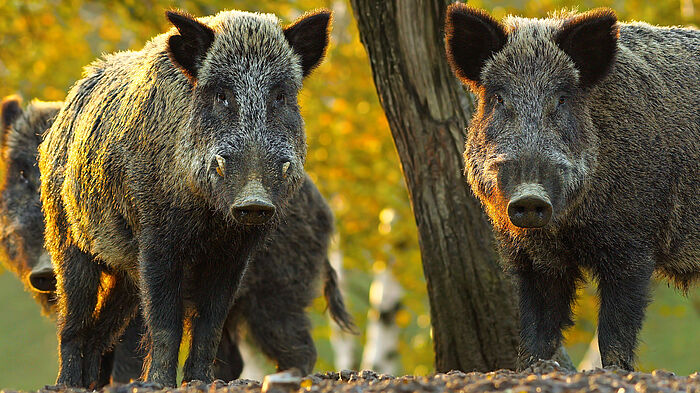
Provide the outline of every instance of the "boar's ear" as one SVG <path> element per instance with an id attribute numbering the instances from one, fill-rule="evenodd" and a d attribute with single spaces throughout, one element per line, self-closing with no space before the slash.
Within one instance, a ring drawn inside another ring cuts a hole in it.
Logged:
<path id="1" fill-rule="evenodd" d="M 319 65 L 324 56 L 329 40 L 330 25 L 332 14 L 331 10 L 323 9 L 302 16 L 293 23 L 283 29 L 285 37 L 296 54 L 300 57 L 303 76 L 309 75 L 314 68 Z"/>
<path id="2" fill-rule="evenodd" d="M 455 3 L 448 7 L 445 25 L 446 37 L 445 48 L 448 61 L 453 71 L 462 82 L 476 87 L 480 82 L 480 73 L 485 62 L 505 45 L 507 35 L 503 26 L 484 11 L 470 7 L 461 3 Z"/>
<path id="3" fill-rule="evenodd" d="M 617 48 L 617 40 L 619 33 L 616 15 L 612 9 L 599 8 L 574 17 L 566 21 L 555 37 L 555 41 L 560 48 L 571 57 L 580 73 L 580 86 L 587 87 L 592 85 L 599 81 L 608 73 L 614 60 Z"/>
<path id="4" fill-rule="evenodd" d="M 211 28 L 199 22 L 192 16 L 180 11 L 167 11 L 166 15 L 169 21 L 177 28 L 179 35 L 172 35 L 168 41 L 168 55 L 175 65 L 179 66 L 182 70 L 192 81 L 196 80 L 198 71 L 202 60 L 205 56 L 215 38 L 215 33 Z"/>
<path id="5" fill-rule="evenodd" d="M 5 132 L 23 112 L 21 108 L 21 98 L 15 94 L 11 96 L 5 97 L 2 101 L 0 109 L 1 113 L 0 116 L 1 120 L 2 134 L 6 133 Z"/>

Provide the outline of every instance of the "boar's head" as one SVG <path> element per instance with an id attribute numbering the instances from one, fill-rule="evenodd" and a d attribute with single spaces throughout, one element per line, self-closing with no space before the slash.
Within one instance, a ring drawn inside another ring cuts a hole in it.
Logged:
<path id="1" fill-rule="evenodd" d="M 617 47 L 618 28 L 615 15 L 611 10 L 601 9 L 570 17 L 534 20 L 512 17 L 503 25 L 484 12 L 460 3 L 449 6 L 446 22 L 446 51 L 451 67 L 460 80 L 471 88 L 478 100 L 478 107 L 468 130 L 465 154 L 465 171 L 474 193 L 479 197 L 496 227 L 517 233 L 556 224 L 576 204 L 596 164 L 599 141 L 591 119 L 594 103 L 590 99 L 590 90 L 604 78 L 613 64 Z"/>
<path id="2" fill-rule="evenodd" d="M 292 25 L 282 28 L 275 16 L 232 11 L 226 11 L 212 17 L 197 19 L 181 12 L 167 11 L 167 17 L 176 28 L 168 42 L 168 54 L 172 62 L 188 77 L 192 87 L 189 127 L 197 140 L 197 149 L 202 155 L 196 164 L 205 194 L 212 206 L 234 222 L 245 225 L 260 225 L 273 222 L 303 180 L 306 145 L 304 126 L 297 100 L 302 81 L 321 61 L 327 48 L 331 11 L 319 11 L 302 16 Z"/>

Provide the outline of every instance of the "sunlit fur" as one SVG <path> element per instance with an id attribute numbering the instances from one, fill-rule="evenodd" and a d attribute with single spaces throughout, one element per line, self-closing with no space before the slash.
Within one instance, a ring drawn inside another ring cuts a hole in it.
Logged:
<path id="1" fill-rule="evenodd" d="M 168 39 L 178 32 L 175 28 L 150 40 L 142 50 L 108 54 L 85 69 L 84 77 L 70 90 L 64 105 L 40 147 L 39 165 L 42 176 L 42 202 L 46 223 L 46 244 L 56 268 L 59 299 L 59 384 L 88 387 L 93 384 L 99 368 L 99 354 L 108 349 L 141 304 L 148 329 L 151 352 L 145 366 L 147 380 L 173 386 L 184 317 L 189 314 L 193 328 L 189 356 L 184 368 L 184 379 L 212 380 L 212 363 L 227 311 L 249 258 L 276 223 L 283 219 L 287 203 L 304 181 L 305 135 L 296 97 L 301 86 L 303 72 L 299 61 L 305 54 L 290 46 L 276 16 L 229 11 L 198 20 L 216 32 L 203 60 L 196 60 L 196 79 L 187 76 L 168 54 Z M 252 177 L 260 180 L 277 212 L 268 225 L 243 226 L 232 217 L 232 205 L 241 198 L 238 193 Z M 117 278 L 99 318 L 92 319 L 100 273 L 105 269 Z M 322 18 L 308 38 L 327 42 L 328 18 Z M 227 159 L 226 177 L 219 176 L 211 163 L 217 154 Z M 281 169 L 285 162 L 292 163 L 285 177 Z M 218 98 L 223 91 L 228 105 Z"/>
<path id="2" fill-rule="evenodd" d="M 506 33 L 502 49 L 488 54 L 477 80 L 467 80 L 455 60 L 450 64 L 478 97 L 478 108 L 469 126 L 464 157 L 466 178 L 494 224 L 505 265 L 516 275 L 520 291 L 521 335 L 528 360 L 551 357 L 562 340 L 562 329 L 572 325 L 571 308 L 584 269 L 590 270 L 597 281 L 600 299 L 599 336 L 603 365 L 632 369 L 638 334 L 649 298 L 649 282 L 653 271 L 668 277 L 684 290 L 700 279 L 700 78 L 700 31 L 693 29 L 653 26 L 643 23 L 615 23 L 615 14 L 607 8 L 581 14 L 561 13 L 547 19 L 506 18 L 499 24 L 483 23 Z M 553 219 L 542 229 L 521 229 L 511 225 L 506 209 L 514 188 L 523 182 L 542 184 L 553 204 Z M 449 35 L 445 40 L 449 59 L 469 59 L 470 53 L 449 54 L 464 49 Z M 452 5 L 447 11 L 482 15 L 463 4 Z M 470 34 L 480 29 L 448 28 Z M 587 34 L 575 35 L 580 26 Z M 479 40 L 478 33 L 468 39 Z"/>

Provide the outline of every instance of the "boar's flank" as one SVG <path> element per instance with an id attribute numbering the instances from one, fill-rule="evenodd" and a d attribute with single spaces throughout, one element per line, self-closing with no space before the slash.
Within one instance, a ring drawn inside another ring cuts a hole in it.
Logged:
<path id="1" fill-rule="evenodd" d="M 600 300 L 599 341 L 603 365 L 632 369 L 637 337 L 649 299 L 649 280 L 655 270 L 686 290 L 700 275 L 700 30 L 658 27 L 642 23 L 619 24 L 612 9 L 599 9 L 581 14 L 560 15 L 547 19 L 508 18 L 501 23 L 482 11 L 456 3 L 448 8 L 446 24 L 446 54 L 456 75 L 478 95 L 479 105 L 468 130 L 465 154 L 465 172 L 472 189 L 492 220 L 505 266 L 514 273 L 519 285 L 522 341 L 528 360 L 551 357 L 561 341 L 563 329 L 572 325 L 571 305 L 585 268 L 597 279 Z"/>
<path id="2" fill-rule="evenodd" d="M 192 341 L 184 368 L 184 380 L 212 381 L 212 364 L 225 319 L 250 255 L 285 213 L 287 203 L 304 181 L 305 135 L 296 99 L 303 78 L 321 61 L 327 44 L 330 14 L 327 10 L 305 15 L 284 30 L 275 16 L 231 11 L 200 19 L 173 10 L 166 14 L 175 27 L 149 41 L 141 51 L 110 54 L 93 63 L 69 93 L 63 107 L 41 145 L 39 164 L 42 176 L 42 204 L 46 221 L 46 245 L 56 269 L 59 300 L 59 364 L 58 384 L 88 387 L 96 382 L 102 352 L 108 349 L 137 311 L 140 299 L 151 345 L 145 368 L 146 380 L 173 387 L 176 382 L 177 357 L 185 320 Z"/>

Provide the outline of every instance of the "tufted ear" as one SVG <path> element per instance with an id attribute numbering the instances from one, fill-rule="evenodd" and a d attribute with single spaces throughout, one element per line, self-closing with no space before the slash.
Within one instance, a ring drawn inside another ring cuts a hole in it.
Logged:
<path id="1" fill-rule="evenodd" d="M 21 108 L 21 98 L 16 95 L 11 95 L 3 99 L 0 107 L 0 111 L 1 125 L 2 129 L 0 135 L 4 134 L 7 129 L 13 124 L 15 120 L 21 116 L 23 112 Z"/>
<path id="2" fill-rule="evenodd" d="M 571 57 L 580 73 L 580 86 L 585 87 L 591 86 L 605 77 L 613 64 L 617 48 L 617 41 L 619 34 L 616 15 L 613 10 L 605 8 L 599 8 L 574 17 L 566 21 L 555 37 L 556 44 Z"/>
<path id="3" fill-rule="evenodd" d="M 501 49 L 506 44 L 507 34 L 504 27 L 483 10 L 473 8 L 462 3 L 455 3 L 448 7 L 445 25 L 446 37 L 445 48 L 448 61 L 455 75 L 464 83 L 476 86 L 480 84 L 480 75 L 483 65 L 493 54 Z"/>
<path id="4" fill-rule="evenodd" d="M 295 52 L 301 59 L 301 64 L 304 78 L 310 74 L 313 69 L 319 65 L 323 58 L 328 45 L 332 12 L 326 9 L 322 9 L 302 16 L 293 23 L 283 29 L 285 37 Z"/>
<path id="5" fill-rule="evenodd" d="M 194 82 L 197 78 L 198 71 L 202 61 L 215 38 L 215 33 L 211 28 L 199 22 L 192 16 L 184 12 L 171 10 L 166 12 L 167 19 L 177 28 L 179 35 L 172 35 L 168 41 L 168 54 L 172 62 L 177 66 Z"/>

